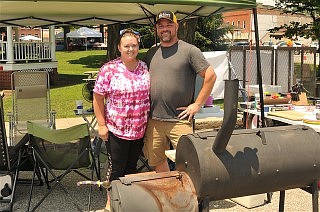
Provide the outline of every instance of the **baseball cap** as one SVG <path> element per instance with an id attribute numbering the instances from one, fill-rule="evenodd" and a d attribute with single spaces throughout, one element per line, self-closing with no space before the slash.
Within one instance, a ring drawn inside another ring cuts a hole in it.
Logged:
<path id="1" fill-rule="evenodd" d="M 172 22 L 177 23 L 177 19 L 174 13 L 170 11 L 163 11 L 159 13 L 156 18 L 156 23 L 161 19 L 166 19 L 171 21 Z"/>

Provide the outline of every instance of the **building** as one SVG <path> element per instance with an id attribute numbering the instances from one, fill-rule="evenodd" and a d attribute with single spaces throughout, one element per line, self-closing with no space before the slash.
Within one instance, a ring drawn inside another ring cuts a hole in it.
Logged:
<path id="1" fill-rule="evenodd" d="M 228 12 L 223 13 L 223 18 L 224 22 L 226 25 L 231 26 L 231 30 L 229 32 L 226 36 L 228 40 L 232 42 L 241 41 L 248 41 L 252 38 L 250 38 L 251 34 L 251 28 L 250 24 L 252 23 L 251 18 L 252 20 L 252 11 L 250 10 L 242 10 L 238 11 Z"/>
<path id="2" fill-rule="evenodd" d="M 55 28 L 55 26 L 51 26 L 46 29 L 40 28 L 34 28 L 18 27 L 8 26 L 3 28 L 5 32 L 0 31 L 0 89 L 11 89 L 11 75 L 14 71 L 29 70 L 43 70 L 49 72 L 51 81 L 58 79 L 58 72 L 57 70 L 58 64 L 55 57 L 56 49 L 58 47 L 56 37 L 59 32 L 63 32 L 61 28 Z M 27 36 L 33 36 L 34 40 L 23 41 L 21 38 Z M 106 28 L 103 28 L 104 32 L 103 40 L 107 39 L 107 33 Z M 102 46 L 98 45 L 96 49 L 102 48 Z M 103 43 L 96 43 L 98 44 L 105 44 Z M 62 43 L 63 47 L 64 43 Z"/>
<path id="3" fill-rule="evenodd" d="M 275 43 L 279 41 L 274 38 L 271 38 L 268 29 L 274 28 L 274 27 L 282 25 L 286 23 L 288 24 L 292 21 L 303 23 L 308 23 L 312 22 L 312 18 L 301 15 L 282 14 L 281 11 L 276 9 L 272 6 L 259 4 L 257 8 L 257 14 L 259 26 L 259 35 L 260 43 L 271 41 Z M 240 11 L 224 12 L 223 15 L 224 23 L 231 26 L 230 32 L 226 35 L 227 39 L 232 42 L 243 41 L 255 41 L 253 17 L 253 13 L 252 10 L 238 10 Z M 311 40 L 307 40 L 302 38 L 298 38 L 303 44 L 308 45 L 311 43 Z M 283 32 L 277 32 L 280 34 Z"/>
<path id="4" fill-rule="evenodd" d="M 11 26 L 6 26 L 6 32 L 4 38 L 0 43 L 0 89 L 11 89 L 11 75 L 14 71 L 25 70 L 44 70 L 50 72 L 50 80 L 55 80 L 58 76 L 57 68 L 58 64 L 55 57 L 55 27 L 50 25 L 49 30 L 49 41 L 42 41 L 42 33 L 40 28 L 35 28 L 31 29 L 25 28 L 19 28 Z M 23 41 L 19 38 L 27 36 L 27 35 L 31 35 L 35 37 L 39 36 L 40 40 L 28 41 Z"/>

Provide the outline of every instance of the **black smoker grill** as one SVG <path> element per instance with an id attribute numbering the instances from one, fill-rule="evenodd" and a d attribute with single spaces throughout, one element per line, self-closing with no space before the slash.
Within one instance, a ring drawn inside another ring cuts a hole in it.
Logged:
<path id="1" fill-rule="evenodd" d="M 208 132 L 198 133 L 182 136 L 179 141 L 176 152 L 176 171 L 165 173 L 145 173 L 124 177 L 111 183 L 111 207 L 115 211 L 209 211 L 209 201 L 277 191 L 283 191 L 295 188 L 312 188 L 313 210 L 318 212 L 318 189 L 317 184 L 320 174 L 320 136 L 311 128 L 304 126 L 289 126 L 262 128 L 251 130 L 234 130 L 237 116 L 238 80 L 227 80 L 225 86 L 225 108 L 223 124 L 219 132 Z M 279 210 L 283 210 L 283 202 L 282 202 Z"/>

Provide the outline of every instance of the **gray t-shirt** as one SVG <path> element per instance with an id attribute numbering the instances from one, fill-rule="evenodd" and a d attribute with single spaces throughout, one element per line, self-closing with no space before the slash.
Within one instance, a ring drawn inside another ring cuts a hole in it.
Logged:
<path id="1" fill-rule="evenodd" d="M 169 121 L 177 121 L 180 119 L 176 116 L 182 111 L 177 111 L 176 108 L 180 107 L 187 106 L 193 102 L 195 86 L 196 74 L 208 68 L 210 65 L 198 48 L 181 40 L 180 39 L 177 43 L 170 47 L 162 47 L 160 46 L 151 48 L 147 53 L 144 59 L 149 68 L 151 84 L 151 93 L 150 91 L 151 99 L 151 104 L 150 117 L 153 119 Z"/>

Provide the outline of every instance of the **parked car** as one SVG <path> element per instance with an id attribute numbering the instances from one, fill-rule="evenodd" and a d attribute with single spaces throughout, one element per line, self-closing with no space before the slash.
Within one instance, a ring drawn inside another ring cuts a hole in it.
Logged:
<path id="1" fill-rule="evenodd" d="M 287 42 L 283 41 L 280 41 L 276 43 L 276 46 L 279 47 L 287 47 L 287 45 L 288 47 Z"/>
<path id="2" fill-rule="evenodd" d="M 297 41 L 293 41 L 293 47 L 302 47 L 305 46 L 301 43 Z M 299 55 L 300 54 L 300 50 L 299 49 L 295 49 L 294 52 L 294 54 Z"/>
<path id="3" fill-rule="evenodd" d="M 281 47 L 288 47 L 288 43 L 285 41 L 280 41 L 276 43 L 276 47 L 274 48 Z M 303 47 L 303 44 L 297 41 L 292 41 L 292 47 Z M 294 52 L 294 54 L 298 55 L 299 53 L 300 55 L 300 51 L 299 49 L 295 49 Z"/>
<path id="4" fill-rule="evenodd" d="M 273 47 L 276 45 L 271 41 L 266 41 L 262 43 L 262 46 L 268 46 Z"/>
<path id="5" fill-rule="evenodd" d="M 103 49 L 107 49 L 107 45 L 104 43 L 94 42 L 96 43 L 94 43 L 92 48 L 94 49 L 98 49 L 102 50 Z"/>
<path id="6" fill-rule="evenodd" d="M 305 46 L 301 43 L 297 41 L 293 41 L 293 47 L 302 47 Z"/>
<path id="7" fill-rule="evenodd" d="M 318 51 L 319 47 L 319 43 L 317 42 L 312 42 L 310 45 L 310 47 L 315 47 Z"/>
<path id="8" fill-rule="evenodd" d="M 239 42 L 235 42 L 234 41 L 233 46 L 248 46 L 251 44 L 247 41 L 240 41 Z"/>

